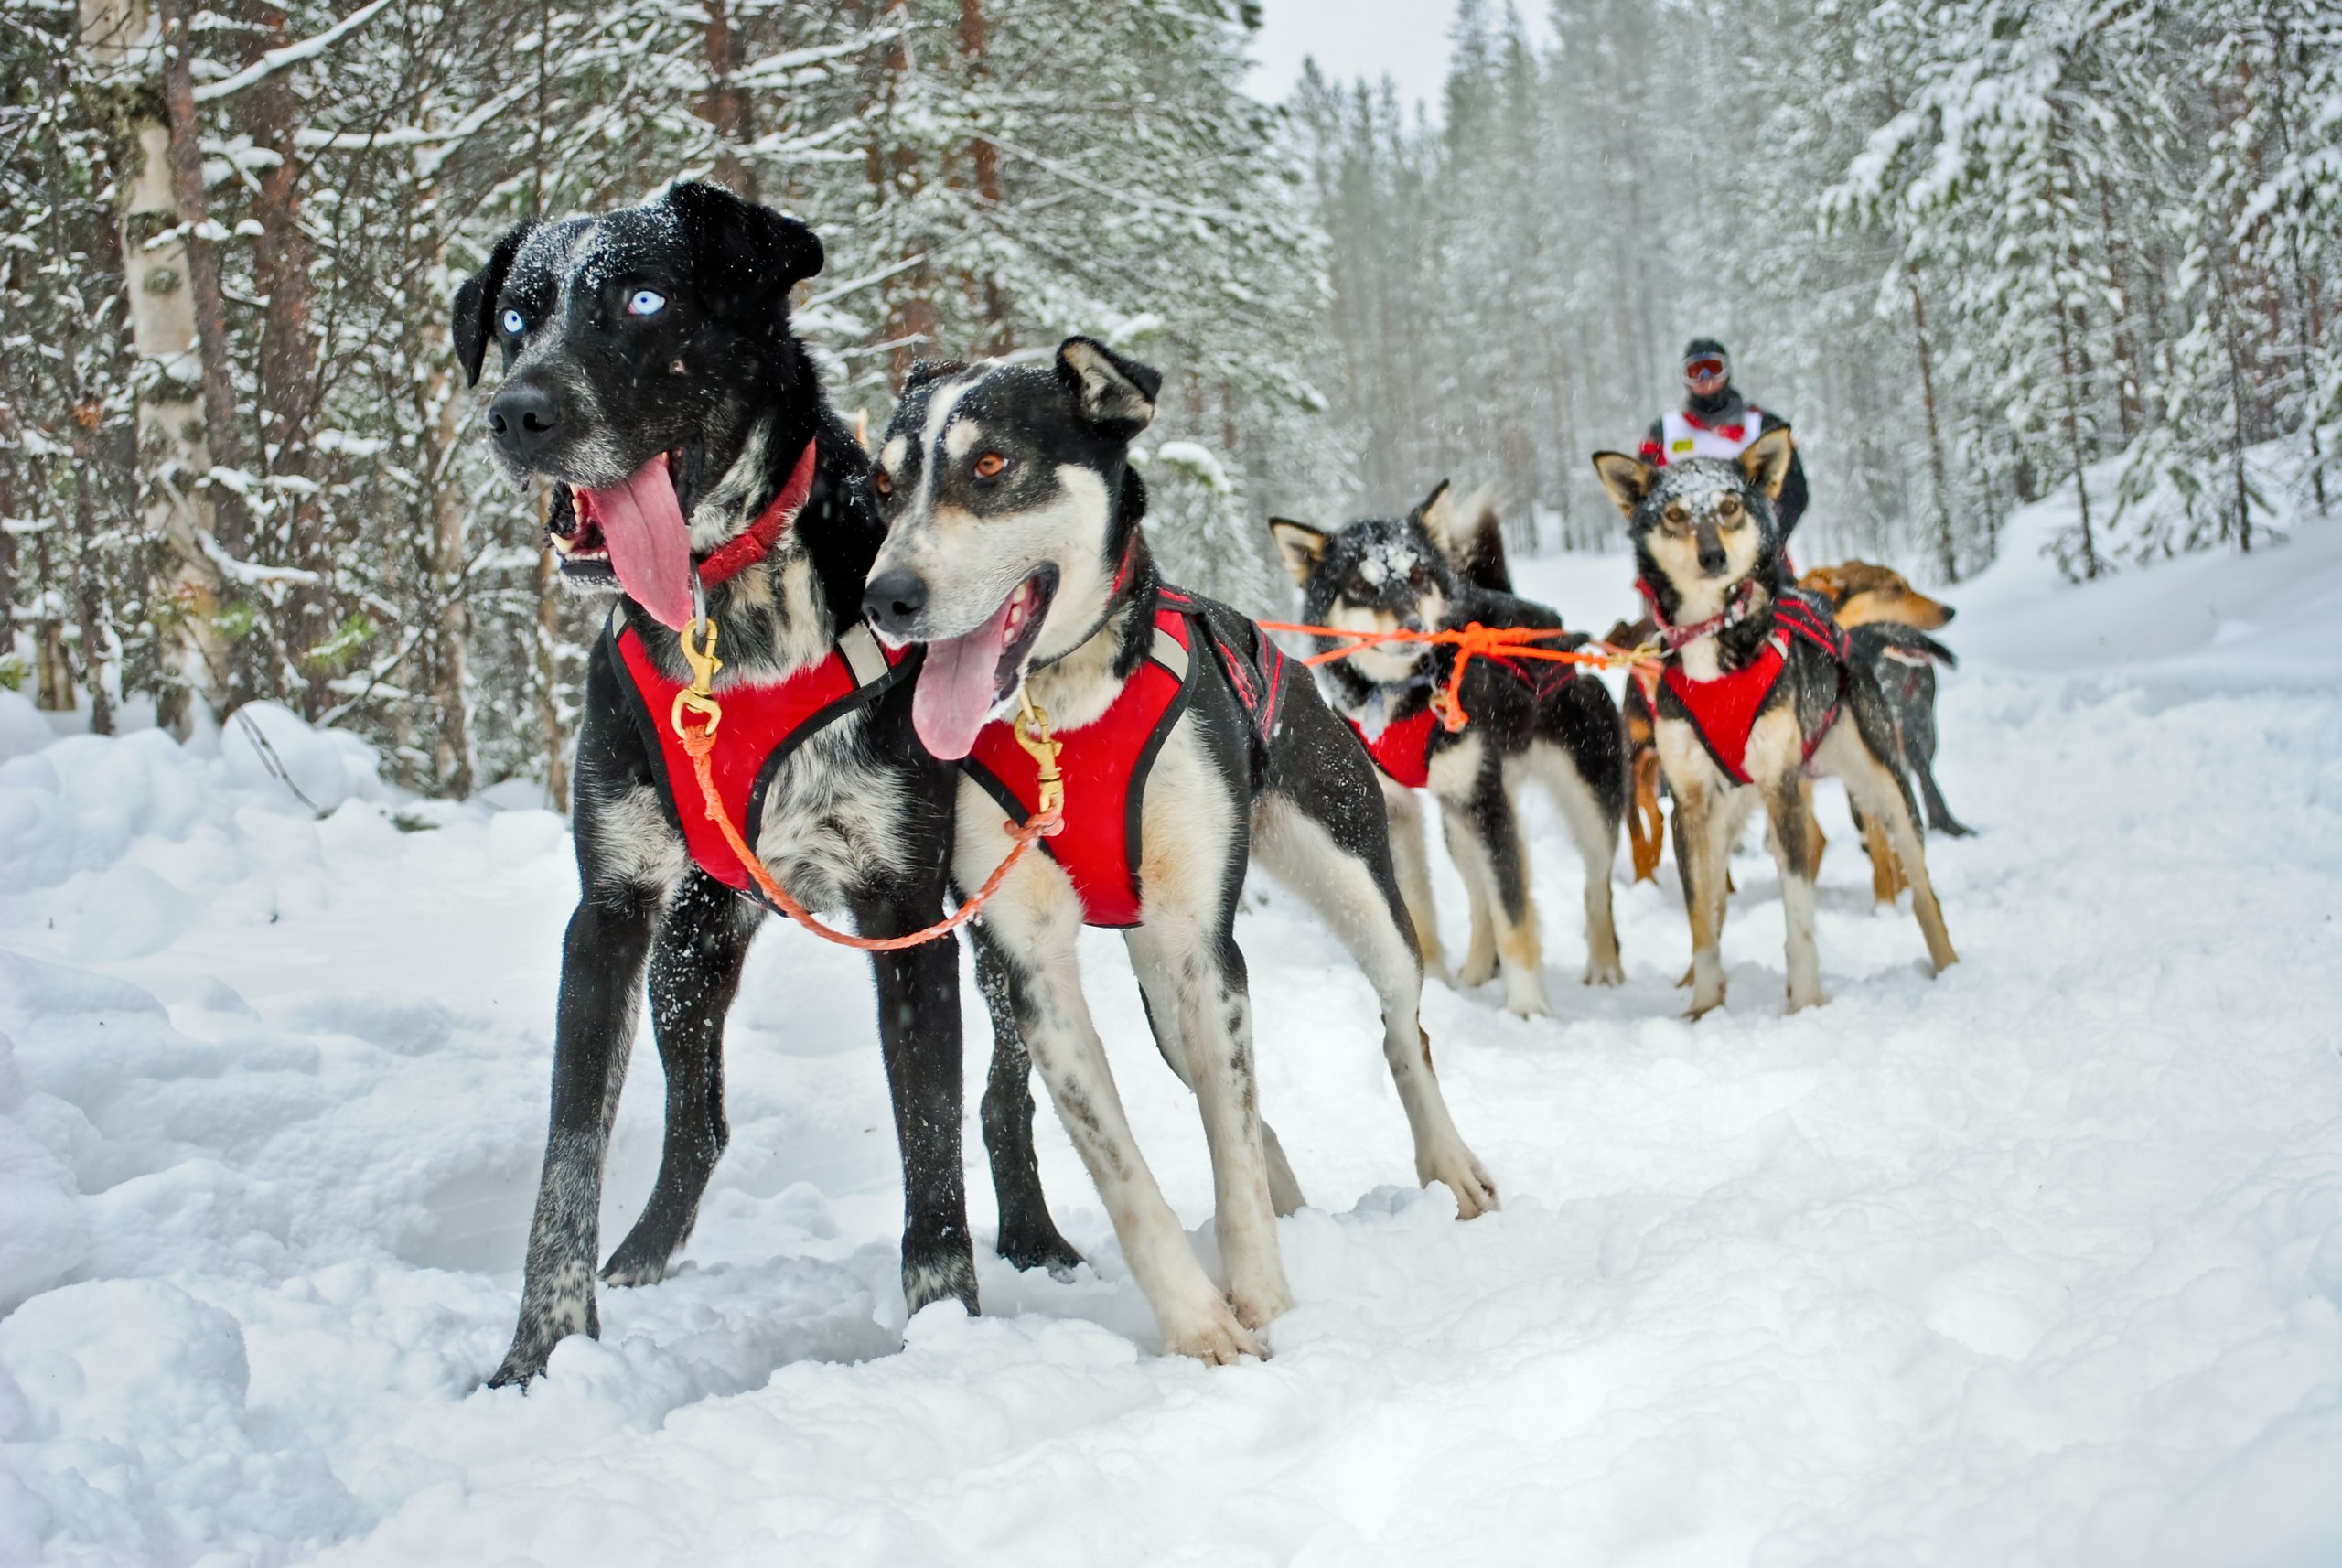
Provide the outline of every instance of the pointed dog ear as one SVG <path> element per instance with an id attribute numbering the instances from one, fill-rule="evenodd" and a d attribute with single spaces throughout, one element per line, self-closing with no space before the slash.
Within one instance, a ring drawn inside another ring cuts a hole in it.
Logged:
<path id="1" fill-rule="evenodd" d="M 1443 478 L 1425 499 L 1415 510 L 1413 516 L 1434 543 L 1445 552 L 1450 548 L 1453 522 L 1452 481 Z"/>
<path id="2" fill-rule="evenodd" d="M 1073 392 L 1081 414 L 1101 428 L 1102 435 L 1126 441 L 1133 438 L 1151 423 L 1163 380 L 1159 371 L 1122 357 L 1092 338 L 1073 336 L 1061 343 L 1057 362 L 1059 374 Z"/>
<path id="3" fill-rule="evenodd" d="M 1778 499 L 1795 452 L 1789 429 L 1784 424 L 1764 434 L 1740 454 L 1737 462 L 1749 481 L 1769 499 Z"/>
<path id="4" fill-rule="evenodd" d="M 476 385 L 481 373 L 487 344 L 494 338 L 494 308 L 516 253 L 536 225 L 525 222 L 509 231 L 492 248 L 485 265 L 461 284 L 453 302 L 452 332 L 456 355 L 467 378 L 467 384 Z"/>
<path id="5" fill-rule="evenodd" d="M 1330 541 L 1330 535 L 1306 524 L 1288 519 L 1272 518 L 1269 525 L 1284 563 L 1297 585 L 1305 585 L 1311 575 L 1322 560 Z"/>
<path id="6" fill-rule="evenodd" d="M 820 274 L 826 257 L 822 241 L 800 219 L 747 201 L 723 187 L 688 180 L 671 187 L 662 199 L 682 227 L 686 245 L 695 263 L 703 302 L 715 314 L 733 318 L 786 319 L 790 289 L 799 281 Z"/>
<path id="7" fill-rule="evenodd" d="M 1649 494 L 1656 479 L 1658 470 L 1637 457 L 1612 451 L 1602 451 L 1594 455 L 1593 460 L 1601 482 L 1621 511 L 1631 518 L 1637 507 Z"/>
<path id="8" fill-rule="evenodd" d="M 907 398 L 915 392 L 937 381 L 956 375 L 969 368 L 967 362 L 960 360 L 938 360 L 921 359 L 910 367 L 897 393 L 898 400 Z"/>

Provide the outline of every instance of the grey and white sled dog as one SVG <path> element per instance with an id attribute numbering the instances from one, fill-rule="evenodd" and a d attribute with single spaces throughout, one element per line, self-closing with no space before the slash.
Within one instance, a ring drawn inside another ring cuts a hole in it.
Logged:
<path id="1" fill-rule="evenodd" d="M 1011 871 L 973 929 L 990 992 L 1029 1047 L 1171 1349 L 1218 1363 L 1263 1350 L 1259 1333 L 1291 1304 L 1273 1217 L 1301 1199 L 1260 1115 L 1247 972 L 1233 927 L 1248 862 L 1257 861 L 1320 912 L 1359 962 L 1381 1002 L 1386 1058 L 1413 1127 L 1419 1179 L 1448 1185 L 1466 1219 L 1497 1206 L 1496 1187 L 1453 1125 L 1418 1018 L 1422 965 L 1391 867 L 1380 793 L 1365 755 L 1306 680 L 1245 617 L 1160 582 L 1141 526 L 1146 494 L 1127 449 L 1154 417 L 1159 374 L 1078 337 L 1045 365 L 924 365 L 914 370 L 876 455 L 871 480 L 888 532 L 869 579 L 865 610 L 883 638 L 927 645 L 912 705 L 918 736 L 937 757 L 963 759 L 951 876 L 963 892 L 986 881 L 1010 846 L 1003 824 L 1033 811 L 1036 765 L 999 714 L 1023 693 L 1045 710 L 1064 755 L 1066 830 Z M 1084 924 L 1122 927 L 1159 1049 L 1197 1095 L 1211 1155 L 1226 1294 L 1207 1276 L 1134 1142 L 1080 986 L 1075 939 Z M 1031 1171 L 1014 1118 L 988 1093 L 985 1121 L 997 1174 Z"/>
<path id="2" fill-rule="evenodd" d="M 1822 601 L 1784 583 L 1774 506 L 1793 453 L 1787 429 L 1769 431 L 1735 459 L 1691 458 L 1659 467 L 1614 451 L 1594 456 L 1601 480 L 1628 520 L 1643 593 L 1667 652 L 1653 706 L 1659 760 L 1676 805 L 1675 830 L 1693 939 L 1692 1017 L 1722 1004 L 1726 990 L 1720 952 L 1729 848 L 1759 800 L 1767 808 L 1787 919 L 1788 1004 L 1792 1011 L 1823 1001 L 1814 929 L 1815 888 L 1821 844 L 1802 775 L 1841 778 L 1857 811 L 1879 824 L 1913 891 L 1915 912 L 1937 971 L 1957 961 L 1930 880 L 1892 710 L 1877 677 L 1881 647 L 1922 634 L 1885 623 L 1842 628 Z"/>
<path id="3" fill-rule="evenodd" d="M 1610 880 L 1627 796 L 1626 749 L 1617 705 L 1605 686 L 1565 662 L 1480 657 L 1467 665 L 1459 693 L 1466 726 L 1450 733 L 1432 709 L 1453 673 L 1455 649 L 1406 642 L 1367 647 L 1320 667 L 1329 695 L 1364 743 L 1380 773 L 1402 887 L 1429 967 L 1442 968 L 1418 789 L 1426 788 L 1440 805 L 1446 843 L 1468 889 L 1471 935 L 1458 983 L 1476 987 L 1501 970 L 1509 1009 L 1522 1015 L 1548 1014 L 1540 930 L 1516 804 L 1519 789 L 1531 779 L 1547 787 L 1584 861 L 1588 983 L 1622 983 Z M 1485 489 L 1458 508 L 1445 481 L 1404 519 L 1364 518 L 1332 532 L 1284 518 L 1270 523 L 1283 559 L 1302 592 L 1305 622 L 1363 633 L 1465 627 L 1562 628 L 1558 613 L 1513 594 L 1492 499 Z M 1563 650 L 1588 640 L 1572 636 L 1539 645 Z M 1320 636 L 1319 648 L 1329 652 L 1350 645 Z"/>

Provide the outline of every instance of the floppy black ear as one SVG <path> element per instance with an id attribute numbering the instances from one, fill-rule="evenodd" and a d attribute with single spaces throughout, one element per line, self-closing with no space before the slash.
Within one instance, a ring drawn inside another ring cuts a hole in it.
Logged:
<path id="1" fill-rule="evenodd" d="M 785 318 L 790 289 L 799 281 L 820 274 L 826 259 L 821 239 L 801 220 L 746 200 L 723 187 L 689 180 L 671 187 L 662 199 L 682 224 L 687 248 L 694 260 L 703 303 L 716 315 L 745 317 L 768 313 L 776 319 Z"/>
<path id="2" fill-rule="evenodd" d="M 1127 441 L 1133 438 L 1151 423 L 1162 382 L 1161 373 L 1144 365 L 1123 358 L 1093 339 L 1075 336 L 1061 343 L 1057 360 L 1059 374 L 1072 391 L 1081 413 L 1109 436 Z"/>
<path id="3" fill-rule="evenodd" d="M 453 304 L 452 330 L 457 357 L 467 375 L 468 384 L 476 385 L 482 369 L 486 347 L 492 338 L 495 305 L 518 250 L 537 225 L 524 222 L 509 231 L 491 250 L 486 264 L 459 286 Z"/>

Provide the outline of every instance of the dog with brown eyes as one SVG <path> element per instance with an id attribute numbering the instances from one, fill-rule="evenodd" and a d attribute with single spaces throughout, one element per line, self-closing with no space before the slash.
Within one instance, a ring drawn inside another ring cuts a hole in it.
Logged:
<path id="1" fill-rule="evenodd" d="M 1912 889 L 1915 912 L 1933 965 L 1939 972 L 1957 960 L 1927 868 L 1916 800 L 1904 774 L 1894 714 L 1875 672 L 1884 646 L 1918 634 L 1885 623 L 1845 629 L 1821 601 L 1784 583 L 1775 504 L 1794 454 L 1787 430 L 1773 430 L 1735 458 L 1693 458 L 1660 467 L 1618 452 L 1596 453 L 1594 463 L 1605 488 L 1627 517 L 1643 594 L 1665 653 L 1651 707 L 1659 761 L 1675 804 L 1675 831 L 1692 933 L 1692 1017 L 1723 1004 L 1726 989 L 1720 948 L 1726 897 L 1726 857 L 1750 811 L 1766 809 L 1787 918 L 1788 1006 L 1795 1011 L 1824 1001 L 1815 935 L 1815 886 L 1821 842 L 1803 780 L 1810 775 L 1842 779 L 1877 854 L 1891 854 Z"/>

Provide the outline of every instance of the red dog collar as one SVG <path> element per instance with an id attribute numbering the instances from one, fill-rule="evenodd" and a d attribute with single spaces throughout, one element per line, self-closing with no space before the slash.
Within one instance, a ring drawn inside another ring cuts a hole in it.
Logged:
<path id="1" fill-rule="evenodd" d="M 698 571 L 702 585 L 712 590 L 765 557 L 808 502 L 816 465 L 816 445 L 810 438 L 785 486 L 748 529 L 712 552 L 700 562 Z"/>

